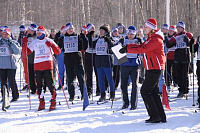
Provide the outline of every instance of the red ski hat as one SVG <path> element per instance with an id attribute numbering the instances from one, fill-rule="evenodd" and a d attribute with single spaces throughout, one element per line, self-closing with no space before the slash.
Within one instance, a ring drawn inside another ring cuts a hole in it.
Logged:
<path id="1" fill-rule="evenodd" d="M 61 28 L 61 32 L 65 32 L 63 31 L 67 30 L 65 25 L 64 24 Z"/>
<path id="2" fill-rule="evenodd" d="M 38 26 L 37 31 L 38 32 L 45 34 L 45 30 L 46 31 L 44 27 L 45 26 L 40 25 L 42 26 Z"/>
<path id="3" fill-rule="evenodd" d="M 4 28 L 6 29 L 3 29 L 2 33 L 5 33 L 9 35 L 10 37 L 11 35 L 11 30 L 8 28 Z"/>
<path id="4" fill-rule="evenodd" d="M 157 28 L 157 21 L 153 18 L 149 19 L 148 19 L 145 24 L 147 26 L 154 30 L 158 29 Z"/>
<path id="5" fill-rule="evenodd" d="M 87 27 L 88 26 L 84 25 L 81 27 L 81 31 L 82 30 L 85 32 L 87 32 Z"/>
<path id="6" fill-rule="evenodd" d="M 176 27 L 177 26 L 173 25 L 169 27 L 169 30 L 176 32 Z"/>

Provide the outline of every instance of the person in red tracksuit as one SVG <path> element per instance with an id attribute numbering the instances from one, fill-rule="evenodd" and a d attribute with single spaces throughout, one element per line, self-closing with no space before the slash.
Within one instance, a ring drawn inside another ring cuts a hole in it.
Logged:
<path id="1" fill-rule="evenodd" d="M 45 81 L 46 85 L 49 89 L 52 96 L 51 100 L 51 104 L 49 109 L 50 111 L 56 109 L 56 95 L 55 86 L 53 80 L 53 54 L 55 54 L 57 55 L 61 53 L 61 51 L 59 47 L 52 39 L 45 37 L 46 31 L 44 27 L 43 26 L 39 26 L 36 33 L 37 35 L 37 39 L 30 43 L 28 47 L 28 54 L 29 54 L 34 51 L 35 51 L 34 64 L 34 68 L 36 77 L 37 87 L 37 92 L 39 96 L 38 97 L 40 102 L 39 106 L 38 111 L 45 109 L 44 93 L 42 90 L 43 84 L 43 80 Z"/>
<path id="2" fill-rule="evenodd" d="M 166 55 L 166 60 L 167 58 L 166 65 L 166 69 L 167 71 L 165 73 L 165 80 L 168 92 L 172 91 L 171 90 L 170 84 L 171 86 L 172 82 L 173 79 L 174 83 L 174 86 L 176 86 L 177 81 L 176 77 L 177 73 L 175 69 L 174 59 L 175 47 L 176 46 L 169 48 L 168 47 L 168 51 Z M 169 27 L 169 31 L 167 37 L 168 41 L 169 40 L 176 34 L 176 29 L 175 25 L 173 25 Z M 165 41 L 164 42 L 165 44 Z"/>
<path id="3" fill-rule="evenodd" d="M 123 47 L 120 51 L 121 53 L 125 51 L 129 53 L 143 53 L 143 56 L 144 66 L 146 70 L 145 79 L 142 85 L 141 90 L 141 94 L 145 104 L 148 113 L 150 117 L 150 118 L 144 121 L 147 123 L 158 123 L 160 122 L 165 123 L 166 121 L 166 117 L 160 98 L 158 94 L 159 93 L 159 89 L 158 85 L 160 76 L 165 67 L 166 58 L 165 57 L 164 50 L 164 46 L 163 42 L 164 38 L 163 33 L 158 29 L 157 28 L 157 21 L 154 19 L 148 19 L 145 24 L 145 28 L 146 32 L 148 35 L 148 37 L 146 41 L 140 45 L 127 45 L 127 47 Z"/>

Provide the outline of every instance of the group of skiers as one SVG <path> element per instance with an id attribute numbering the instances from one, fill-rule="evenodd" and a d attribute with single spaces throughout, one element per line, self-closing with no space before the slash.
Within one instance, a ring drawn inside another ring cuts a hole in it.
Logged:
<path id="1" fill-rule="evenodd" d="M 21 57 L 24 70 L 24 75 L 26 86 L 30 90 L 32 94 L 38 93 L 39 105 L 38 110 L 45 110 L 45 100 L 44 95 L 47 86 L 52 96 L 49 110 L 56 110 L 56 91 L 61 89 L 64 85 L 66 81 L 67 89 L 69 94 L 69 101 L 73 101 L 75 97 L 75 90 L 74 81 L 77 76 L 79 84 L 82 100 L 84 97 L 84 88 L 86 83 L 87 92 L 89 97 L 93 94 L 93 90 L 96 90 L 96 96 L 100 96 L 99 102 L 106 101 L 106 90 L 109 88 L 110 95 L 109 100 L 115 100 L 115 91 L 118 87 L 121 80 L 120 87 L 122 91 L 123 109 L 127 108 L 131 105 L 130 110 L 137 109 L 138 85 L 138 80 L 142 83 L 141 94 L 150 118 L 144 122 L 151 123 L 166 122 L 166 118 L 160 98 L 159 93 L 161 93 L 159 86 L 161 74 L 165 79 L 165 83 L 169 93 L 172 86 L 172 81 L 178 88 L 179 92 L 177 96 L 178 98 L 186 97 L 189 91 L 189 85 L 188 76 L 191 59 L 189 54 L 200 51 L 199 45 L 200 37 L 195 40 L 192 34 L 185 31 L 185 24 L 181 21 L 176 25 L 169 26 L 165 23 L 159 31 L 156 19 L 148 19 L 144 25 L 144 29 L 149 37 L 145 38 L 143 31 L 143 27 L 138 28 L 132 25 L 126 29 L 124 25 L 119 22 L 111 31 L 109 25 L 105 24 L 100 27 L 98 35 L 94 25 L 90 23 L 81 27 L 80 34 L 75 34 L 75 29 L 72 23 L 68 23 L 60 28 L 59 32 L 55 33 L 53 28 L 49 38 L 47 32 L 44 26 L 38 26 L 34 23 L 29 26 L 27 31 L 23 25 L 19 26 L 20 32 L 18 42 L 11 39 L 11 32 L 9 28 L 2 26 L 0 29 L 0 66 L 1 88 L 7 84 L 7 78 L 12 92 L 13 101 L 17 101 L 19 97 L 15 76 L 17 67 L 16 55 L 21 53 Z M 121 45 L 120 53 L 126 53 L 127 61 L 121 63 L 113 53 L 111 48 L 117 45 Z M 198 84 L 200 86 L 200 72 L 198 72 L 200 68 L 200 55 L 197 54 L 197 70 Z M 54 83 L 55 68 L 58 67 L 59 85 L 56 89 Z M 131 96 L 129 101 L 128 90 L 128 85 L 132 82 Z M 96 78 L 96 89 L 93 88 L 93 70 Z M 200 89 L 198 89 L 198 96 L 200 96 Z M 66 70 L 66 79 L 63 78 Z M 198 102 L 200 103 L 199 97 Z M 144 75 L 145 68 L 145 77 Z"/>

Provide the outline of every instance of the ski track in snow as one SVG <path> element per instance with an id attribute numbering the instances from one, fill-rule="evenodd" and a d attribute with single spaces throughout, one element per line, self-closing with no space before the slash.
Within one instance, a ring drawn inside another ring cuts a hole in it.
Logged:
<path id="1" fill-rule="evenodd" d="M 132 111 L 124 110 L 113 112 L 113 110 L 116 110 L 122 107 L 122 100 L 120 99 L 114 102 L 113 108 L 111 110 L 111 102 L 106 103 L 101 105 L 92 104 L 87 107 L 85 111 L 82 111 L 82 102 L 80 101 L 74 103 L 74 106 L 70 101 L 69 103 L 70 109 L 68 109 L 62 91 L 57 91 L 57 109 L 53 111 L 47 112 L 50 105 L 49 101 L 51 97 L 49 90 L 45 95 L 46 109 L 42 111 L 36 111 L 39 103 L 37 95 L 31 95 L 31 110 L 29 110 L 29 100 L 27 97 L 28 92 L 24 91 L 20 94 L 20 98 L 17 102 L 11 103 L 11 106 L 7 112 L 0 111 L 0 133 L 22 133 L 26 132 L 35 133 L 64 133 L 68 132 L 79 133 L 106 133 L 104 132 L 113 133 L 111 132 L 118 133 L 136 132 L 151 133 L 196 133 L 200 132 L 200 124 L 199 117 L 200 113 L 198 109 L 196 114 L 195 111 L 197 106 L 192 106 L 193 102 L 192 95 L 192 86 L 190 86 L 189 96 L 188 100 L 184 99 L 179 100 L 175 101 L 169 103 L 171 110 L 165 110 L 167 117 L 167 123 L 148 124 L 144 122 L 148 117 L 143 101 L 139 92 L 138 100 L 138 108 Z M 19 88 L 20 86 L 19 82 L 20 78 L 19 69 L 17 69 L 17 74 L 16 79 Z M 197 93 L 197 82 L 195 76 L 195 103 L 196 105 Z M 177 88 L 174 88 L 174 91 L 169 94 L 173 97 L 176 96 L 178 92 Z M 116 92 L 116 97 L 121 97 L 121 91 L 119 87 Z M 76 86 L 76 101 L 78 96 L 80 96 L 80 92 Z M 67 98 L 69 98 L 68 92 L 65 90 Z M 99 97 L 94 97 L 94 101 L 97 101 Z M 141 85 L 139 83 L 138 93 L 140 89 Z M 59 83 L 55 83 L 57 88 Z M 130 91 L 131 86 L 129 86 L 129 95 Z M 109 95 L 107 92 L 107 99 Z M 12 98 L 10 94 L 10 100 Z M 91 98 L 89 102 L 92 102 Z M 125 113 L 122 115 L 122 111 Z M 60 101 L 61 105 L 58 104 Z M 94 86 L 95 89 L 95 83 Z"/>

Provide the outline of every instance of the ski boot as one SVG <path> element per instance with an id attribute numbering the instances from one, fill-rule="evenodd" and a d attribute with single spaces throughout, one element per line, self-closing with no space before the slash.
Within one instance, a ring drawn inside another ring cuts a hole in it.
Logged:
<path id="1" fill-rule="evenodd" d="M 44 110 L 45 108 L 45 102 L 44 95 L 41 99 L 39 94 L 39 98 L 38 96 L 40 103 L 39 104 L 38 111 Z"/>
<path id="2" fill-rule="evenodd" d="M 101 97 L 100 97 L 98 102 L 102 102 L 106 100 L 106 93 L 105 92 L 101 92 Z"/>
<path id="3" fill-rule="evenodd" d="M 55 110 L 56 108 L 56 94 L 57 96 L 56 91 L 54 91 L 52 96 L 51 103 L 49 109 L 49 111 Z"/>
<path id="4" fill-rule="evenodd" d="M 113 101 L 115 100 L 115 91 L 110 91 L 110 100 Z"/>

